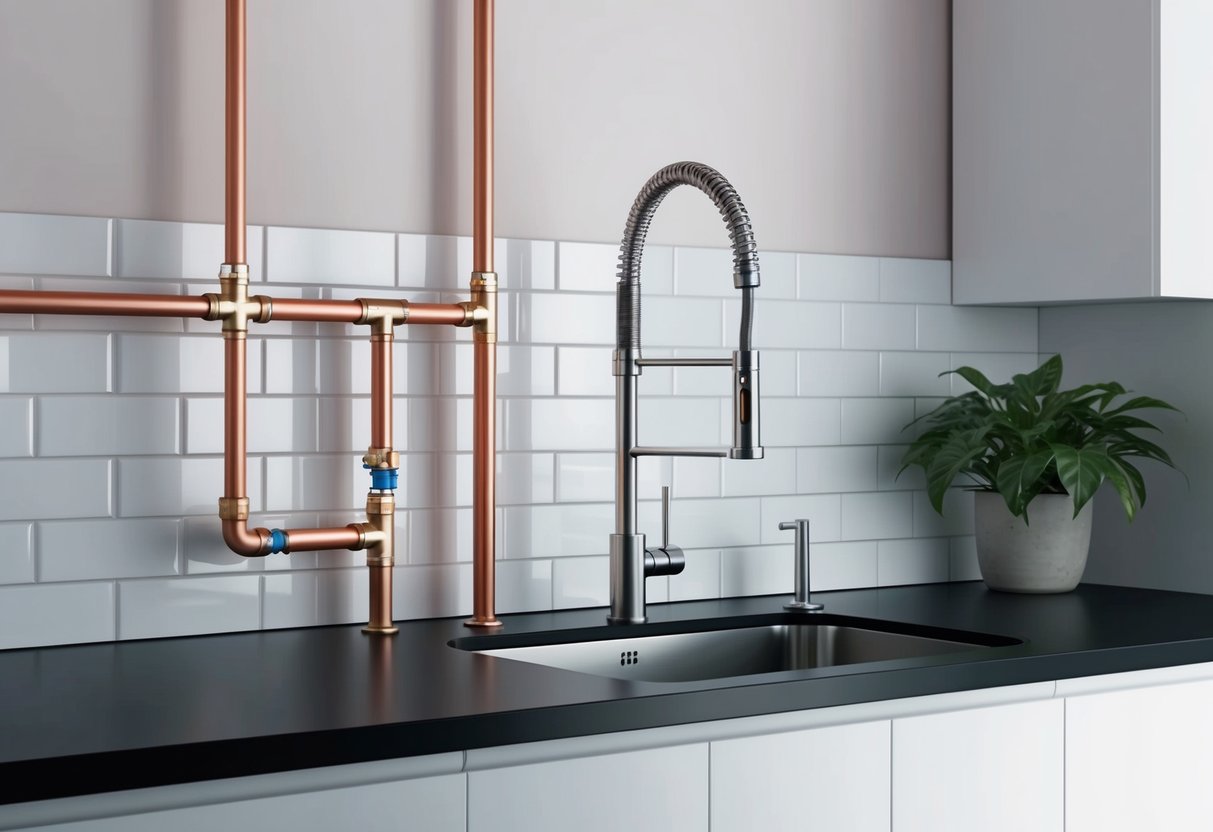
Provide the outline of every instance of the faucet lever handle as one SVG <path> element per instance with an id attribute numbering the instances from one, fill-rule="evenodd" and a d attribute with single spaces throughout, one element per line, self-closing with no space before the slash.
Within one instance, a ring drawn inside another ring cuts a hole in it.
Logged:
<path id="1" fill-rule="evenodd" d="M 785 609 L 796 611 L 818 611 L 823 609 L 823 605 L 809 601 L 810 550 L 810 521 L 806 519 L 796 519 L 798 520 L 779 522 L 779 530 L 795 530 L 795 572 L 794 597 L 792 601 L 784 605 Z"/>
<path id="2" fill-rule="evenodd" d="M 662 533 L 662 549 L 669 549 L 669 537 L 668 533 L 669 529 L 670 491 L 670 486 L 662 485 L 662 506 L 661 511 Z"/>

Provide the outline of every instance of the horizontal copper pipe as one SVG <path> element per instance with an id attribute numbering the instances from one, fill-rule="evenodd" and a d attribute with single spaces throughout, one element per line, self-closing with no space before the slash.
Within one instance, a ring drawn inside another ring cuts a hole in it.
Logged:
<path id="1" fill-rule="evenodd" d="M 271 304 L 272 315 L 271 320 L 278 321 L 308 321 L 313 322 L 356 323 L 363 317 L 363 306 L 356 300 L 311 300 L 289 299 L 272 299 Z"/>
<path id="2" fill-rule="evenodd" d="M 30 291 L 0 290 L 0 313 L 39 314 L 109 315 L 122 316 L 205 318 L 210 308 L 209 300 L 202 296 L 193 297 L 151 294 Z"/>
<path id="3" fill-rule="evenodd" d="M 391 334 L 375 334 L 371 340 L 371 448 L 392 448 L 393 404 L 393 339 Z"/>
<path id="4" fill-rule="evenodd" d="M 471 323 L 466 309 L 461 304 L 446 304 L 410 303 L 407 308 L 407 318 L 406 323 L 410 325 L 444 325 L 465 326 Z"/>
<path id="5" fill-rule="evenodd" d="M 361 548 L 362 534 L 355 525 L 341 527 L 302 529 L 284 529 L 287 537 L 290 552 L 356 549 Z"/>

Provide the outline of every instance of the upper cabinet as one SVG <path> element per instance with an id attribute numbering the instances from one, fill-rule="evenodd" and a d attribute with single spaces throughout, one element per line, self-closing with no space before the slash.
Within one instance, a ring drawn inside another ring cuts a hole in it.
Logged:
<path id="1" fill-rule="evenodd" d="M 966 0 L 953 4 L 953 300 L 957 304 L 1030 303 L 1156 298 L 1213 298 L 1213 60 L 1213 2 L 1203 0 Z"/>

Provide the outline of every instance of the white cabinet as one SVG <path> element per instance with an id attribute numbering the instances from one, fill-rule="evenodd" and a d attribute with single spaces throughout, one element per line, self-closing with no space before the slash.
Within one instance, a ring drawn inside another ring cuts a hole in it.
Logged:
<path id="1" fill-rule="evenodd" d="M 1066 832 L 1139 832 L 1146 829 L 1173 832 L 1210 829 L 1213 819 L 1213 680 L 1071 697 L 1066 700 Z"/>
<path id="2" fill-rule="evenodd" d="M 1213 108 L 1209 105 L 1213 74 L 1213 4 L 1205 0 L 966 0 L 953 7 L 953 297 L 956 304 L 1025 303 L 1165 297 L 1213 297 L 1213 269 L 1208 232 L 1213 223 Z"/>
<path id="3" fill-rule="evenodd" d="M 1064 820 L 1064 703 L 1060 700 L 1047 700 L 914 717 L 893 720 L 892 736 L 892 812 L 894 832 L 1062 832 Z"/>
<path id="4" fill-rule="evenodd" d="M 747 832 L 772 829 L 846 830 L 850 832 L 890 832 L 890 724 L 888 720 L 713 742 L 711 748 L 711 832 Z"/>
<path id="5" fill-rule="evenodd" d="M 335 830 L 357 830 L 361 832 L 463 832 L 466 828 L 465 817 L 466 799 L 464 777 L 448 775 L 198 806 L 39 827 L 48 832 L 188 832 L 287 830 L 294 832 L 331 832 Z"/>
<path id="6" fill-rule="evenodd" d="M 708 744 L 699 744 L 562 760 L 472 772 L 468 774 L 468 832 L 619 832 L 708 832 Z"/>

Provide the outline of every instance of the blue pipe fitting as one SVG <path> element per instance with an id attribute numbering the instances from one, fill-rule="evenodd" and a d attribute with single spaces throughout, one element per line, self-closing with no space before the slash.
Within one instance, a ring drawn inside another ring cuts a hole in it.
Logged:
<path id="1" fill-rule="evenodd" d="M 398 486 L 398 468 L 372 468 L 368 465 L 362 466 L 370 471 L 372 482 L 371 489 L 382 490 L 396 490 Z"/>
<path id="2" fill-rule="evenodd" d="M 285 532 L 280 529 L 272 529 L 270 532 L 270 554 L 280 553 L 286 550 L 288 543 L 288 538 Z"/>

